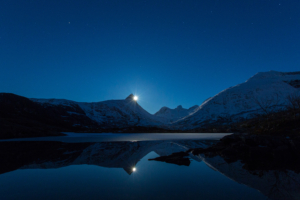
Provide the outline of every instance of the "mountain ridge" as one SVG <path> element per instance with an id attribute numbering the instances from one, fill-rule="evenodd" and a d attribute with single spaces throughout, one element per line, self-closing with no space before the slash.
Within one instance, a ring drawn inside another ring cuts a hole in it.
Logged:
<path id="1" fill-rule="evenodd" d="M 68 100 L 56 99 L 30 99 L 33 101 L 39 103 L 44 106 L 57 105 L 62 105 L 67 107 L 71 107 L 76 105 L 80 107 L 84 112 L 87 117 L 96 122 L 103 128 L 111 128 L 115 126 L 122 128 L 132 126 L 156 126 L 164 124 L 159 120 L 161 119 L 155 117 L 142 108 L 133 98 L 134 97 L 131 93 L 128 97 L 122 100 L 108 100 L 104 101 L 87 103 L 88 102 L 77 102 Z M 72 113 L 75 114 L 80 114 L 78 113 Z"/>
<path id="2" fill-rule="evenodd" d="M 172 109 L 165 106 L 163 107 L 158 111 L 154 114 L 155 116 L 164 118 L 168 123 L 172 123 L 173 122 L 181 119 L 186 116 L 191 115 L 195 112 L 196 112 L 199 107 L 198 105 L 195 105 L 187 109 L 184 108 L 180 105 L 173 109 Z"/>
<path id="3" fill-rule="evenodd" d="M 288 103 L 288 97 L 292 95 L 300 98 L 300 72 L 283 72 L 271 71 L 269 72 L 260 72 L 251 77 L 243 83 L 227 88 L 214 96 L 207 99 L 199 106 L 196 105 L 186 109 L 180 105 L 173 109 L 166 107 L 162 107 L 158 112 L 153 115 L 145 110 L 134 100 L 134 96 L 131 93 L 127 98 L 119 100 L 110 100 L 88 103 L 62 99 L 46 99 L 28 98 L 8 93 L 0 93 L 0 121 L 1 128 L 0 137 L 5 138 L 14 137 L 37 136 L 41 133 L 41 136 L 50 135 L 58 135 L 62 132 L 70 132 L 74 131 L 79 132 L 124 132 L 128 131 L 137 132 L 153 132 L 180 132 L 197 131 L 209 124 L 228 124 L 250 119 L 255 117 L 260 114 L 266 114 L 285 109 Z"/>

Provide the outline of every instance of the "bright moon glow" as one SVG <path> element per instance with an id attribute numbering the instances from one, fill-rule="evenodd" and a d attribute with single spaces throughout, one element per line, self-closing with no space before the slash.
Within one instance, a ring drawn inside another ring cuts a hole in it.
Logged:
<path id="1" fill-rule="evenodd" d="M 136 101 L 139 99 L 137 98 L 139 97 L 135 96 L 132 98 Z"/>
<path id="2" fill-rule="evenodd" d="M 134 168 L 133 166 L 132 171 L 135 172 L 136 170 L 135 166 Z"/>

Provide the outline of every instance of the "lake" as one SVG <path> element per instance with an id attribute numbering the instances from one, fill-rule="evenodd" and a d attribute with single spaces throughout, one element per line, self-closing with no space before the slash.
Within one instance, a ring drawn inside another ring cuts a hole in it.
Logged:
<path id="1" fill-rule="evenodd" d="M 68 136 L 58 137 L 32 138 L 1 140 L 0 145 L 0 200 L 13 199 L 140 199 L 265 199 L 299 199 L 299 175 L 289 171 L 284 172 L 278 171 L 267 171 L 255 172 L 244 170 L 241 162 L 229 163 L 225 162 L 222 157 L 206 157 L 202 155 L 195 156 L 191 153 L 187 158 L 187 163 L 167 163 L 149 159 L 165 156 L 178 152 L 184 152 L 190 149 L 207 147 L 215 143 L 226 134 L 84 134 L 68 133 Z"/>

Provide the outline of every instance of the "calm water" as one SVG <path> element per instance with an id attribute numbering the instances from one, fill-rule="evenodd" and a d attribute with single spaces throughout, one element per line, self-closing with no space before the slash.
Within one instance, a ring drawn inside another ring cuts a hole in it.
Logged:
<path id="1" fill-rule="evenodd" d="M 87 142 L 86 138 L 79 137 L 85 142 L 74 142 L 74 135 L 70 137 L 70 142 L 61 142 L 56 139 L 43 141 L 9 141 L 0 143 L 0 199 L 135 199 L 258 199 L 266 199 L 266 195 L 272 199 L 285 199 L 291 193 L 296 200 L 300 193 L 288 177 L 299 180 L 299 176 L 290 172 L 284 177 L 280 172 L 266 172 L 259 176 L 244 170 L 241 163 L 226 163 L 221 157 L 207 158 L 200 156 L 189 155 L 190 162 L 189 166 L 180 165 L 156 161 L 149 161 L 148 159 L 171 154 L 175 152 L 185 151 L 191 148 L 206 147 L 217 141 L 214 135 L 209 141 L 206 135 L 204 139 L 195 138 L 191 140 L 191 134 L 184 139 L 184 134 L 178 134 L 172 138 L 170 134 L 168 140 L 139 140 L 135 138 L 130 138 L 131 141 L 113 141 Z M 274 191 L 274 183 L 277 183 L 276 187 Z M 280 179 L 276 179 L 279 173 Z"/>

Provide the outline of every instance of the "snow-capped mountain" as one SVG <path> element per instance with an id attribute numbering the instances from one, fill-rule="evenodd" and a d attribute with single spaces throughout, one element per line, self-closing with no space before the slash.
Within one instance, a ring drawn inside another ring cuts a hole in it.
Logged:
<path id="1" fill-rule="evenodd" d="M 288 73 L 271 71 L 269 72 L 264 72 L 258 73 L 243 83 L 227 89 L 210 98 L 201 104 L 197 112 L 182 119 L 172 124 L 179 129 L 190 129 L 203 126 L 203 125 L 220 120 L 228 122 L 244 118 L 251 118 L 258 113 L 270 112 L 283 107 L 287 104 L 287 96 L 295 94 L 299 95 L 300 89 L 300 72 L 286 72 Z"/>
<path id="2" fill-rule="evenodd" d="M 5 93 L 0 93 L 0 117 L 2 121 L 1 128 L 4 134 L 0 137 L 4 138 L 33 136 L 45 133 L 44 129 L 51 131 L 45 135 L 58 135 L 60 131 L 90 131 L 94 132 L 109 131 L 122 132 L 131 131 L 135 128 L 140 132 L 152 130 L 158 131 L 165 130 L 181 130 L 186 131 L 191 129 L 205 127 L 205 125 L 216 122 L 221 123 L 230 123 L 242 119 L 252 118 L 261 113 L 267 113 L 282 108 L 288 103 L 287 98 L 290 95 L 296 95 L 300 96 L 300 72 L 281 72 L 272 71 L 258 73 L 245 82 L 241 84 L 231 87 L 208 99 L 199 106 L 194 106 L 188 109 L 184 109 L 181 105 L 174 109 L 163 107 L 158 112 L 153 115 L 144 110 L 134 99 L 132 94 L 125 99 L 121 100 L 111 100 L 99 102 L 86 103 L 60 99 L 30 99 L 13 94 Z"/>
<path id="3" fill-rule="evenodd" d="M 165 121 L 169 123 L 172 122 L 179 120 L 184 117 L 191 115 L 199 109 L 199 107 L 200 106 L 196 105 L 187 109 L 183 108 L 180 104 L 177 108 L 173 109 L 171 109 L 167 107 L 162 107 L 159 111 L 154 114 L 155 116 L 163 118 L 164 120 Z"/>
<path id="4" fill-rule="evenodd" d="M 85 115 L 92 120 L 98 123 L 103 128 L 117 127 L 119 128 L 133 126 L 158 126 L 163 124 L 162 120 L 158 117 L 152 115 L 143 109 L 133 98 L 134 97 L 131 93 L 126 99 L 122 100 L 111 100 L 99 102 L 86 103 L 60 99 L 31 99 L 32 101 L 37 102 L 41 104 L 45 107 L 54 106 L 62 106 L 66 108 L 81 108 L 76 111 L 69 111 L 68 113 L 72 115 Z M 73 125 L 76 126 L 76 124 Z"/>

